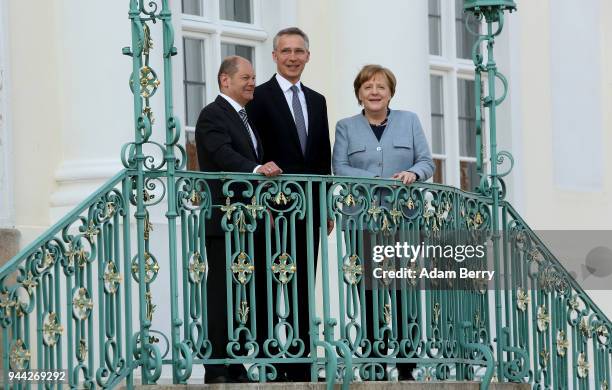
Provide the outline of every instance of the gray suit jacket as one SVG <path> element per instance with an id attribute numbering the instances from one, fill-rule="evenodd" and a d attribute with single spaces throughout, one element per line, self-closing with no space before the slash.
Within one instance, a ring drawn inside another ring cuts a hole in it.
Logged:
<path id="1" fill-rule="evenodd" d="M 417 115 L 409 111 L 391 110 L 388 118 L 388 122 L 380 141 L 375 136 L 365 116 L 361 114 L 340 120 L 336 125 L 335 142 L 333 150 L 332 166 L 334 174 L 342 176 L 390 178 L 394 173 L 406 170 L 416 173 L 421 181 L 427 180 L 433 175 L 434 167 L 429 146 L 426 139 Z"/>

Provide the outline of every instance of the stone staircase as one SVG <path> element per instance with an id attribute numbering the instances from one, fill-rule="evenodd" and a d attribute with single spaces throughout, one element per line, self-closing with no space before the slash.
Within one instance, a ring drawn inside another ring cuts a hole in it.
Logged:
<path id="1" fill-rule="evenodd" d="M 141 390 L 286 390 L 325 390 L 327 386 L 323 383 L 247 383 L 243 384 L 177 385 L 143 385 L 135 386 L 134 389 Z M 473 390 L 479 390 L 480 386 L 480 382 L 413 382 L 406 381 L 402 382 L 358 382 L 350 384 L 350 389 L 361 390 Z M 489 390 L 530 390 L 530 384 L 512 383 L 490 383 Z M 335 389 L 341 390 L 341 384 L 336 384 Z"/>

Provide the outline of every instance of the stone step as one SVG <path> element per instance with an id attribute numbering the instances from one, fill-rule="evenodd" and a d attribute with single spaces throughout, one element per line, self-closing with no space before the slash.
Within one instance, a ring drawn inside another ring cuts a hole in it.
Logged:
<path id="1" fill-rule="evenodd" d="M 186 385 L 138 385 L 133 388 L 137 390 L 325 390 L 327 386 L 323 383 L 242 383 L 240 384 L 213 384 L 207 385 L 203 384 L 199 385 L 192 384 Z M 350 389 L 361 390 L 473 390 L 479 390 L 480 386 L 480 382 L 417 382 L 404 381 L 400 382 L 355 382 L 350 385 Z M 509 383 L 493 383 L 489 386 L 489 390 L 530 390 L 530 384 Z M 340 390 L 342 385 L 336 384 L 334 390 Z"/>

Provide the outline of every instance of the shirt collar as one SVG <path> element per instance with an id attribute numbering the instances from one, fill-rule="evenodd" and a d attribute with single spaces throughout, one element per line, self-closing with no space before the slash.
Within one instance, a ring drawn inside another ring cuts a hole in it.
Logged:
<path id="1" fill-rule="evenodd" d="M 289 91 L 290 89 L 294 84 L 293 84 L 282 76 L 280 74 L 276 73 L 275 77 L 280 86 L 282 91 L 285 92 Z M 298 88 L 299 92 L 302 92 L 302 88 L 301 81 L 299 81 L 295 84 Z"/>
<path id="2" fill-rule="evenodd" d="M 222 97 L 234 108 L 236 112 L 238 112 L 243 109 L 245 108 L 240 105 L 240 104 L 230 97 L 222 93 L 218 94 Z"/>

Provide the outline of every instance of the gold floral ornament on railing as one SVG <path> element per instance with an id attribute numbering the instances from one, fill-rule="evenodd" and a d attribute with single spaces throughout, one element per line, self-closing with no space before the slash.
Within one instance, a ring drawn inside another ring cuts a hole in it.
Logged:
<path id="1" fill-rule="evenodd" d="M 77 359 L 81 362 L 83 362 L 87 357 L 88 350 L 87 345 L 85 339 L 80 339 L 79 341 L 79 345 L 77 351 Z"/>
<path id="2" fill-rule="evenodd" d="M 246 324 L 248 320 L 248 316 L 249 312 L 248 302 L 244 300 L 242 300 L 238 311 L 239 319 L 242 324 Z"/>
<path id="3" fill-rule="evenodd" d="M 349 207 L 355 206 L 356 204 L 356 202 L 353 195 L 349 193 L 349 194 L 345 196 L 343 200 L 343 204 Z"/>
<path id="4" fill-rule="evenodd" d="M 246 206 L 246 208 L 253 218 L 257 218 L 257 213 L 264 210 L 265 208 L 264 206 L 257 204 L 257 200 L 254 196 L 251 200 L 251 204 Z"/>
<path id="5" fill-rule="evenodd" d="M 30 295 L 33 293 L 34 289 L 38 284 L 34 278 L 32 272 L 29 271 L 26 279 L 22 281 L 22 285 L 27 291 Z"/>
<path id="6" fill-rule="evenodd" d="M 8 292 L 2 292 L 4 293 L 0 293 L 0 308 L 2 308 L 7 314 L 11 307 L 17 307 L 19 304 L 17 300 L 18 299 L 10 299 L 10 296 Z"/>
<path id="7" fill-rule="evenodd" d="M 243 284 L 243 285 L 247 283 L 248 279 L 247 275 L 252 274 L 254 269 L 254 267 L 249 261 L 246 253 L 242 252 L 237 256 L 236 261 L 232 264 L 231 269 L 239 283 Z"/>
<path id="8" fill-rule="evenodd" d="M 228 196 L 228 198 L 226 198 L 226 204 L 220 208 L 225 214 L 227 220 L 231 220 L 232 215 L 233 213 L 237 208 L 238 207 L 232 204 L 231 205 L 231 200 Z"/>
<path id="9" fill-rule="evenodd" d="M 149 252 L 145 252 L 144 256 L 145 260 L 144 265 L 145 283 L 150 283 L 154 281 L 159 271 L 160 267 L 157 261 Z M 132 273 L 135 280 L 139 282 L 139 270 L 138 257 L 135 257 L 132 263 Z"/>
<path id="10" fill-rule="evenodd" d="M 388 303 L 387 302 L 384 306 L 384 320 L 387 325 L 391 325 L 392 317 L 391 305 Z"/>
<path id="11" fill-rule="evenodd" d="M 521 311 L 525 311 L 531 300 L 528 293 L 521 287 L 519 287 L 516 291 L 516 307 Z"/>
<path id="12" fill-rule="evenodd" d="M 75 250 L 75 245 L 70 244 L 66 253 L 66 257 L 68 258 L 70 266 L 74 264 L 82 268 L 85 266 L 87 258 L 87 254 L 83 247 L 79 247 Z"/>
<path id="13" fill-rule="evenodd" d="M 195 251 L 190 257 L 188 266 L 189 272 L 189 277 L 193 283 L 200 283 L 205 275 L 206 269 L 206 263 L 202 261 L 202 258 L 199 251 Z"/>
<path id="14" fill-rule="evenodd" d="M 275 195 L 274 202 L 278 205 L 287 205 L 288 201 L 288 200 L 285 195 L 282 191 L 279 191 L 276 196 Z"/>
<path id="15" fill-rule="evenodd" d="M 122 280 L 122 276 L 117 272 L 117 269 L 113 261 L 109 261 L 106 266 L 106 269 L 103 278 L 105 286 L 106 291 L 111 294 L 116 294 L 118 287 Z"/>
<path id="16" fill-rule="evenodd" d="M 582 378 L 586 378 L 588 376 L 589 370 L 589 365 L 585 355 L 583 351 L 578 355 L 577 366 L 578 377 Z"/>
<path id="17" fill-rule="evenodd" d="M 376 205 L 376 202 L 374 202 L 374 203 L 367 211 L 369 215 L 370 215 L 374 222 L 376 222 L 379 215 L 383 212 L 382 208 Z"/>
<path id="18" fill-rule="evenodd" d="M 434 324 L 438 324 L 441 312 L 440 305 L 438 302 L 436 302 L 433 308 L 433 322 Z M 479 315 L 477 313 L 475 317 L 476 318 L 475 322 L 478 322 Z"/>
<path id="19" fill-rule="evenodd" d="M 541 350 L 540 355 L 541 361 L 540 359 L 541 365 L 542 367 L 546 368 L 550 354 L 546 348 L 545 348 Z"/>
<path id="20" fill-rule="evenodd" d="M 73 300 L 73 310 L 75 317 L 81 320 L 85 320 L 89 316 L 89 312 L 93 309 L 93 299 L 89 298 L 87 289 L 81 286 L 75 293 Z"/>
<path id="21" fill-rule="evenodd" d="M 45 251 L 44 255 L 43 266 L 44 268 L 48 268 L 52 267 L 55 261 L 55 259 L 54 254 L 46 250 Z"/>
<path id="22" fill-rule="evenodd" d="M 45 320 L 43 322 L 43 339 L 44 343 L 50 347 L 54 347 L 63 331 L 63 327 L 58 321 L 57 316 L 55 312 L 51 311 L 45 316 Z"/>
<path id="23" fill-rule="evenodd" d="M 13 344 L 9 354 L 10 366 L 13 370 L 23 370 L 27 368 L 29 360 L 31 359 L 31 355 L 24 343 L 22 339 L 18 338 Z"/>
<path id="24" fill-rule="evenodd" d="M 145 294 L 146 308 L 145 306 L 146 312 L 146 317 L 149 322 L 152 321 L 153 317 L 153 313 L 155 312 L 157 305 L 153 304 L 151 291 L 147 291 Z"/>
<path id="25" fill-rule="evenodd" d="M 569 346 L 569 343 L 567 339 L 565 331 L 561 330 L 560 329 L 557 333 L 556 341 L 557 347 L 557 353 L 560 357 L 564 357 Z"/>
<path id="26" fill-rule="evenodd" d="M 87 229 L 84 234 L 90 242 L 93 242 L 95 237 L 100 233 L 100 231 L 96 226 L 94 222 L 95 221 L 90 221 Z"/>
<path id="27" fill-rule="evenodd" d="M 353 253 L 349 258 L 343 266 L 343 271 L 345 276 L 345 280 L 349 283 L 354 285 L 359 282 L 363 273 L 363 265 L 357 263 L 359 259 L 357 255 Z"/>
<path id="28" fill-rule="evenodd" d="M 144 222 L 144 230 L 143 234 L 144 238 L 145 241 L 149 241 L 150 237 L 150 232 L 154 230 L 153 225 L 150 221 L 150 219 L 148 211 L 146 211 Z"/>
<path id="29" fill-rule="evenodd" d="M 282 253 L 278 258 L 271 266 L 272 273 L 274 273 L 281 284 L 286 284 L 290 281 L 292 276 L 296 270 L 296 264 L 288 262 L 290 256 L 286 253 Z"/>
<path id="30" fill-rule="evenodd" d="M 588 317 L 583 317 L 581 321 L 580 322 L 579 329 L 583 335 L 584 337 L 589 338 L 591 337 L 591 333 L 592 329 L 587 318 Z"/>
<path id="31" fill-rule="evenodd" d="M 537 326 L 538 330 L 542 332 L 546 331 L 547 327 L 550 322 L 550 316 L 547 311 L 547 308 L 542 305 L 538 307 L 537 316 Z"/>

